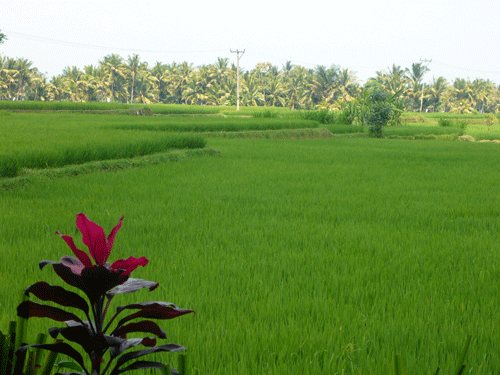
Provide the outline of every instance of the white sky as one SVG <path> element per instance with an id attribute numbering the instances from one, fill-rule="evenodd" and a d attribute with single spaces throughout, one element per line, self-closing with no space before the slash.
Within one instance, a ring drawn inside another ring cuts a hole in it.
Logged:
<path id="1" fill-rule="evenodd" d="M 135 53 L 152 66 L 158 61 L 164 63 L 187 61 L 195 66 L 215 63 L 218 57 L 227 57 L 236 63 L 236 54 L 230 53 L 231 49 L 246 50 L 239 63 L 243 69 L 253 69 L 257 63 L 269 61 L 280 68 L 287 60 L 310 69 L 320 65 L 330 66 L 334 64 L 352 70 L 362 82 L 394 64 L 406 68 L 423 59 L 432 59 L 424 81 L 430 82 L 433 77 L 444 76 L 449 82 L 457 78 L 484 78 L 500 85 L 500 0 L 308 0 L 174 0 L 0 0 L 0 30 L 9 38 L 0 48 L 0 53 L 4 56 L 29 59 L 38 69 L 49 77 L 61 74 L 66 66 L 76 66 L 81 69 L 86 65 L 95 65 L 108 54 L 116 53 L 125 58 Z"/>

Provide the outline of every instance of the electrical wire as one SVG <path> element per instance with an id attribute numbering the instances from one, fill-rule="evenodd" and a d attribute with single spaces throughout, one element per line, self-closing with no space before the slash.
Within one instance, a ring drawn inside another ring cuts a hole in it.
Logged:
<path id="1" fill-rule="evenodd" d="M 194 51 L 178 51 L 156 50 L 135 49 L 131 48 L 127 48 L 111 47 L 89 44 L 66 41 L 56 39 L 48 38 L 21 33 L 16 32 L 11 30 L 4 30 L 4 32 L 8 34 L 9 37 L 12 36 L 24 39 L 35 41 L 61 45 L 72 47 L 80 48 L 84 48 L 98 50 L 107 50 L 128 52 L 153 53 L 183 54 L 202 53 L 227 52 L 225 50 L 216 50 Z"/>

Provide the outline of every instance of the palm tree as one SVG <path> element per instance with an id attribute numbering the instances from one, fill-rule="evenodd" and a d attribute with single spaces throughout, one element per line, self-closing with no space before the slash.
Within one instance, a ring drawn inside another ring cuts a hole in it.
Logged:
<path id="1" fill-rule="evenodd" d="M 180 65 L 176 65 L 175 62 L 172 67 L 172 84 L 171 95 L 173 95 L 176 103 L 180 103 L 184 100 L 185 104 L 187 104 L 187 100 L 183 95 L 184 87 L 189 81 L 192 77 L 193 73 L 193 67 L 191 63 L 184 62 Z"/>
<path id="2" fill-rule="evenodd" d="M 314 72 L 313 85 L 315 95 L 314 102 L 316 104 L 323 100 L 324 100 L 331 105 L 336 101 L 341 94 L 339 87 L 339 80 L 340 69 L 336 66 L 332 65 L 329 69 L 323 66 L 317 66 Z"/>
<path id="3" fill-rule="evenodd" d="M 306 98 L 306 90 L 305 86 L 306 82 L 307 69 L 298 66 L 294 66 L 289 70 L 290 66 L 287 66 L 285 70 L 283 81 L 286 106 L 293 110 L 304 107 L 304 102 Z"/>
<path id="4" fill-rule="evenodd" d="M 3 32 L 2 34 L 0 29 L 0 44 L 0 45 L 4 43 L 5 40 L 7 40 L 7 38 L 5 34 Z"/>
<path id="5" fill-rule="evenodd" d="M 57 76 L 52 78 L 49 84 L 47 84 L 47 96 L 49 101 L 59 101 L 64 99 L 64 81 L 62 77 L 61 76 Z"/>
<path id="6" fill-rule="evenodd" d="M 134 87 L 138 70 L 141 65 L 139 55 L 137 54 L 133 54 L 133 55 L 128 57 L 127 62 L 125 66 L 125 71 L 127 71 L 132 81 L 131 83 L 130 96 L 130 103 L 134 103 Z"/>
<path id="7" fill-rule="evenodd" d="M 117 91 L 123 95 L 123 86 L 125 82 L 126 75 L 122 57 L 116 54 L 112 54 L 106 56 L 100 63 L 104 68 L 107 75 L 107 86 L 111 95 L 111 101 L 114 101 Z"/>
<path id="8" fill-rule="evenodd" d="M 83 82 L 84 73 L 77 68 L 78 67 L 72 66 L 74 67 L 66 67 L 63 71 L 62 77 L 65 84 L 65 89 L 66 93 L 71 101 L 75 101 L 78 102 L 82 101 L 84 81 Z"/>
<path id="9" fill-rule="evenodd" d="M 423 78 L 426 72 L 429 71 L 428 67 L 424 65 L 421 61 L 420 63 L 413 63 L 411 69 L 407 69 L 407 72 L 410 86 L 409 91 L 409 96 L 413 99 L 414 103 L 414 109 L 420 107 L 420 113 L 422 111 L 422 107 L 424 92 Z M 418 104 L 420 100 L 420 106 Z"/>
<path id="10" fill-rule="evenodd" d="M 17 90 L 16 99 L 19 100 L 25 97 L 26 90 L 29 85 L 32 74 L 33 68 L 31 68 L 32 62 L 25 59 L 17 59 L 15 66 L 15 70 L 14 77 L 16 81 Z"/>
<path id="11" fill-rule="evenodd" d="M 342 69 L 339 73 L 337 79 L 337 86 L 342 98 L 346 103 L 353 100 L 360 94 L 361 90 L 356 77 L 353 72 L 347 69 Z"/>
<path id="12" fill-rule="evenodd" d="M 385 70 L 377 72 L 377 76 L 375 80 L 379 82 L 385 90 L 389 92 L 393 95 L 400 94 L 396 96 L 404 95 L 404 91 L 405 91 L 409 82 L 409 79 L 406 73 L 408 71 L 394 64 L 386 72 Z"/>
<path id="13" fill-rule="evenodd" d="M 494 86 L 491 82 L 480 79 L 476 79 L 472 82 L 468 82 L 468 93 L 471 101 L 476 110 L 484 114 L 485 105 L 490 94 L 494 90 Z"/>
<path id="14" fill-rule="evenodd" d="M 259 84 L 259 79 L 256 74 L 251 74 L 250 72 L 246 72 L 246 73 L 242 75 L 242 83 L 241 81 L 242 89 L 242 96 L 241 101 L 244 106 L 258 106 L 264 104 L 264 96 L 262 92 L 261 88 Z"/>
<path id="15" fill-rule="evenodd" d="M 168 83 L 167 79 L 168 75 L 166 74 L 167 70 L 167 66 L 160 62 L 156 62 L 155 66 L 152 68 L 151 73 L 154 78 L 155 87 L 156 91 L 156 102 L 165 102 L 167 95 L 167 83 Z"/>
<path id="16" fill-rule="evenodd" d="M 46 84 L 46 77 L 42 74 L 40 74 L 36 68 L 34 68 L 29 88 L 29 95 L 28 100 L 40 100 L 44 101 L 47 99 Z"/>
<path id="17" fill-rule="evenodd" d="M 232 71 L 229 67 L 229 58 L 221 58 L 219 57 L 214 65 L 210 67 L 210 74 L 211 78 L 215 81 L 221 86 L 227 85 L 227 81 L 234 75 Z"/>
<path id="18" fill-rule="evenodd" d="M 432 84 L 429 88 L 430 94 L 430 100 L 432 104 L 433 110 L 435 113 L 442 103 L 442 98 L 445 94 L 446 91 L 449 85 L 444 77 L 438 77 L 437 79 L 433 78 Z"/>
<path id="19" fill-rule="evenodd" d="M 1 90 L 2 88 L 0 99 L 12 99 L 12 86 L 14 86 L 16 81 L 14 77 L 17 71 L 15 68 L 17 62 L 13 58 L 1 57 L 0 55 L 0 68 Z"/>
<path id="20" fill-rule="evenodd" d="M 267 83 L 266 90 L 266 96 L 265 98 L 267 103 L 268 103 L 272 106 L 283 106 L 285 102 L 285 96 L 283 90 L 283 86 L 281 80 L 276 76 L 269 78 Z"/>

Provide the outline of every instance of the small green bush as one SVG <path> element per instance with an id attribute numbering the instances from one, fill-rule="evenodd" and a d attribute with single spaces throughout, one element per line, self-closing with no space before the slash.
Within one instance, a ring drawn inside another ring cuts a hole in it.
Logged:
<path id="1" fill-rule="evenodd" d="M 453 120 L 442 117 L 441 116 L 438 120 L 438 125 L 442 127 L 453 127 L 454 125 L 454 124 Z"/>

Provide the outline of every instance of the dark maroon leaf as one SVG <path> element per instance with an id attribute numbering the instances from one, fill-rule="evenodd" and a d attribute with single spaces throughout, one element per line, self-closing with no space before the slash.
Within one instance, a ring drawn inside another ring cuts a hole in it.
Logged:
<path id="1" fill-rule="evenodd" d="M 154 282 L 146 280 L 131 278 L 129 278 L 126 282 L 118 286 L 111 290 L 107 294 L 107 298 L 111 298 L 120 293 L 130 293 L 134 292 L 143 288 L 148 288 L 151 292 L 158 287 L 159 283 Z"/>
<path id="2" fill-rule="evenodd" d="M 77 325 L 79 326 L 67 327 L 57 327 L 49 329 L 49 333 L 54 339 L 60 334 L 65 338 L 70 341 L 75 342 L 80 345 L 81 345 L 85 352 L 90 353 L 93 351 L 96 352 L 104 346 L 107 347 L 104 341 L 96 339 L 95 337 L 89 329 L 83 325 Z"/>
<path id="3" fill-rule="evenodd" d="M 126 309 L 143 309 L 152 307 L 156 308 L 160 307 L 164 307 L 169 306 L 167 307 L 177 308 L 177 306 L 172 303 L 166 302 L 151 301 L 149 302 L 137 303 L 124 306 L 119 306 L 117 307 L 117 311 L 118 313 Z"/>
<path id="4" fill-rule="evenodd" d="M 117 375 L 124 372 L 133 370 L 142 369 L 152 368 L 157 369 L 163 369 L 166 365 L 163 364 L 158 362 L 146 361 L 138 361 L 126 367 L 121 369 L 117 369 L 115 368 L 111 374 L 112 375 Z M 174 368 L 170 367 L 171 373 L 173 375 L 177 375 L 179 374 Z"/>
<path id="5" fill-rule="evenodd" d="M 151 347 L 154 347 L 156 344 L 156 339 L 152 338 L 145 338 L 125 339 L 108 336 L 107 335 L 106 339 L 110 338 L 113 340 L 107 342 L 110 346 L 110 350 L 111 360 L 118 356 L 125 351 L 133 347 L 140 345 Z"/>
<path id="6" fill-rule="evenodd" d="M 87 330 L 91 330 L 94 329 L 95 331 L 95 327 L 93 323 L 93 321 L 91 325 L 88 321 L 81 322 L 81 321 L 68 320 L 70 321 L 65 321 L 66 326 L 69 327 L 77 327 L 83 325 Z"/>
<path id="7" fill-rule="evenodd" d="M 175 344 L 166 344 L 164 345 L 158 346 L 148 349 L 137 351 L 130 352 L 123 355 L 118 359 L 115 368 L 112 373 L 125 363 L 130 360 L 149 354 L 159 352 L 176 352 L 186 350 L 183 346 Z"/>
<path id="8" fill-rule="evenodd" d="M 31 348 L 36 348 L 45 349 L 54 352 L 63 354 L 68 356 L 75 360 L 85 371 L 88 375 L 88 371 L 85 369 L 83 358 L 78 351 L 77 351 L 68 344 L 59 342 L 58 343 L 48 344 L 42 344 L 26 345 L 19 348 L 16 353 L 26 352 L 28 348 L 33 347 Z"/>
<path id="9" fill-rule="evenodd" d="M 38 298 L 44 301 L 51 301 L 63 306 L 70 307 L 74 307 L 79 309 L 83 311 L 88 315 L 89 307 L 86 301 L 76 293 L 68 291 L 63 288 L 59 286 L 54 286 L 42 281 L 36 283 L 32 285 L 26 289 L 25 294 L 29 296 L 30 292 Z"/>
<path id="10" fill-rule="evenodd" d="M 118 323 L 117 327 L 120 327 L 127 322 L 136 318 L 157 319 L 171 319 L 183 315 L 194 312 L 193 310 L 183 309 L 178 308 L 174 305 L 170 303 L 162 302 L 149 302 L 145 303 L 141 303 L 118 307 L 117 310 L 119 313 L 125 309 L 141 309 L 141 310 L 122 319 Z"/>
<path id="11" fill-rule="evenodd" d="M 71 267 L 63 264 L 63 258 L 66 265 L 72 259 L 79 261 L 75 258 L 69 257 L 62 257 L 60 263 L 49 261 L 43 261 L 39 263 L 41 268 L 50 263 L 56 273 L 64 282 L 81 290 L 87 295 L 92 305 L 94 305 L 98 299 L 111 289 L 127 281 L 130 276 L 121 274 L 120 272 L 114 271 L 104 266 L 100 265 L 89 267 L 85 267 L 82 269 L 80 274 L 74 272 Z"/>
<path id="12" fill-rule="evenodd" d="M 160 328 L 155 322 L 149 320 L 139 321 L 141 322 L 131 323 L 117 328 L 110 334 L 113 336 L 117 336 L 119 337 L 127 334 L 131 332 L 137 332 L 150 333 L 155 335 L 163 339 L 167 338 L 165 331 Z"/>
<path id="13" fill-rule="evenodd" d="M 123 275 L 100 265 L 92 267 L 87 267 L 82 271 L 81 276 L 85 291 L 91 301 L 95 301 L 111 289 L 127 281 L 129 277 L 128 275 Z"/>
<path id="14" fill-rule="evenodd" d="M 74 314 L 70 313 L 58 308 L 46 305 L 39 304 L 31 301 L 23 301 L 17 308 L 18 317 L 19 316 L 27 319 L 33 317 L 46 317 L 56 321 L 65 322 L 63 321 L 73 320 L 81 322 L 81 320 Z"/>

